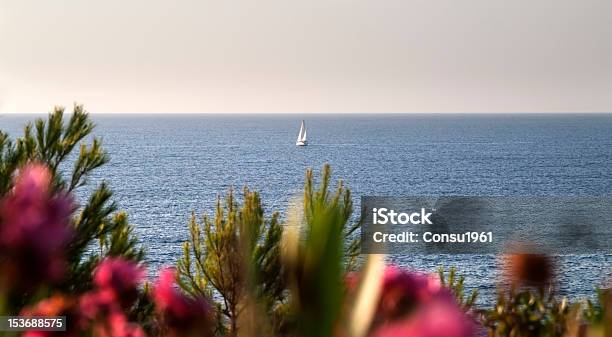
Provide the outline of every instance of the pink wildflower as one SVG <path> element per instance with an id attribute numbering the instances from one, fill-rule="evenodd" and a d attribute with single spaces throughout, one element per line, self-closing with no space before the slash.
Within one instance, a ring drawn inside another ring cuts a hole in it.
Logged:
<path id="1" fill-rule="evenodd" d="M 120 312 L 113 312 L 108 316 L 106 320 L 95 322 L 93 328 L 94 336 L 103 337 L 144 337 L 146 336 L 141 327 L 134 323 L 129 322 L 124 314 Z"/>
<path id="2" fill-rule="evenodd" d="M 395 266 L 388 266 L 385 270 L 378 313 L 379 312 L 383 320 L 394 319 L 402 316 L 408 313 L 420 305 L 434 298 L 439 298 L 453 301 L 452 296 L 449 290 L 441 286 L 439 279 L 435 276 L 405 271 Z"/>
<path id="3" fill-rule="evenodd" d="M 134 262 L 118 258 L 107 258 L 99 264 L 94 274 L 94 283 L 102 292 L 108 292 L 107 296 L 113 297 L 113 300 L 118 302 L 125 308 L 132 304 L 137 297 L 138 293 L 137 287 L 144 278 L 145 271 L 143 267 Z"/>
<path id="4" fill-rule="evenodd" d="M 6 286 L 24 289 L 31 289 L 44 282 L 55 282 L 62 279 L 65 268 L 65 250 L 73 234 L 69 222 L 73 207 L 72 199 L 67 195 L 53 191 L 51 185 L 51 174 L 45 166 L 38 164 L 32 164 L 23 168 L 17 179 L 13 189 L 0 203 L 0 252 L 5 257 L 4 262 L 0 267 L 1 273 L 8 276 L 4 281 Z"/>
<path id="5" fill-rule="evenodd" d="M 442 286 L 437 276 L 411 272 L 406 271 L 394 266 L 387 266 L 384 272 L 380 297 L 377 310 L 371 328 L 371 337 L 397 337 L 401 336 L 420 337 L 466 337 L 473 336 L 475 329 L 472 319 L 464 313 L 462 309 L 458 306 L 450 290 Z M 350 289 L 354 289 L 356 282 L 354 275 L 349 275 L 347 282 Z"/>
<path id="6" fill-rule="evenodd" d="M 164 332 L 166 336 L 171 336 L 210 335 L 212 330 L 212 319 L 213 311 L 208 301 L 204 298 L 191 298 L 184 295 L 175 287 L 176 279 L 176 271 L 170 267 L 161 271 L 158 282 L 156 285 L 153 293 L 158 312 L 161 317 Z"/>
<path id="7" fill-rule="evenodd" d="M 107 316 L 116 311 L 120 311 L 121 308 L 113 291 L 109 289 L 96 289 L 82 295 L 79 304 L 80 309 L 83 316 L 90 320 L 94 320 L 106 317 Z"/>
<path id="8" fill-rule="evenodd" d="M 413 314 L 403 319 L 387 323 L 381 326 L 372 333 L 370 337 L 401 337 L 405 336 L 416 337 L 467 337 L 474 336 L 476 331 L 475 323 L 454 303 L 439 299 L 435 299 L 417 308 Z"/>

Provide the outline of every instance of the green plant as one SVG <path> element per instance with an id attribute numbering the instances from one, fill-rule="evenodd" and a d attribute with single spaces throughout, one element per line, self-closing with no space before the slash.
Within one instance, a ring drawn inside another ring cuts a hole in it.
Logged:
<path id="1" fill-rule="evenodd" d="M 324 165 L 319 187 L 315 190 L 312 170 L 307 170 L 303 202 L 303 217 L 294 217 L 293 221 L 288 223 L 288 232 L 285 238 L 285 252 L 284 257 L 288 267 L 291 293 L 291 311 L 295 319 L 294 323 L 299 336 L 331 336 L 341 312 L 345 290 L 344 279 L 347 247 L 344 242 L 349 230 L 347 226 L 352 210 L 352 203 L 349 191 L 339 182 L 334 194 L 329 192 L 329 184 L 331 173 L 330 165 Z"/>
<path id="2" fill-rule="evenodd" d="M 12 141 L 6 133 L 0 131 L 0 197 L 5 195 L 11 190 L 16 173 L 27 163 L 35 162 L 44 164 L 51 172 L 53 188 L 58 192 L 73 192 L 86 185 L 88 176 L 96 169 L 108 162 L 110 156 L 102 149 L 100 140 L 94 136 L 89 144 L 85 140 L 94 129 L 94 125 L 81 105 L 76 105 L 67 122 L 64 118 L 64 109 L 58 106 L 49 114 L 47 119 L 38 118 L 34 123 L 25 125 L 23 136 Z M 68 270 L 62 283 L 50 285 L 36 292 L 8 294 L 9 304 L 5 310 L 12 313 L 18 312 L 21 307 L 34 302 L 55 291 L 70 293 L 79 293 L 91 288 L 91 275 L 98 262 L 106 256 L 119 256 L 140 262 L 144 257 L 144 250 L 140 247 L 124 212 L 117 212 L 117 206 L 112 200 L 112 193 L 105 182 L 101 182 L 89 195 L 85 200 L 80 200 L 80 207 L 74 211 L 71 224 L 74 228 L 74 234 L 67 248 Z M 92 249 L 97 245 L 99 250 Z M 77 147 L 79 153 L 74 153 Z"/>
<path id="3" fill-rule="evenodd" d="M 222 299 L 217 302 L 218 311 L 227 319 L 226 332 L 233 337 L 245 329 L 266 329 L 266 326 L 250 324 L 254 316 L 259 312 L 253 306 L 262 307 L 269 317 L 285 299 L 285 285 L 283 271 L 280 261 L 280 242 L 282 230 L 277 213 L 273 213 L 269 220 L 265 218 L 259 194 L 244 188 L 242 206 L 237 202 L 231 190 L 227 195 L 224 203 L 218 198 L 214 218 L 204 216 L 200 223 L 193 214 L 189 224 L 190 240 L 183 245 L 184 253 L 178 264 L 178 270 L 181 276 L 180 286 L 189 294 L 207 296 L 214 292 Z"/>
<path id="4" fill-rule="evenodd" d="M 597 289 L 597 298 L 595 303 L 590 300 L 586 300 L 586 307 L 582 314 L 586 322 L 589 323 L 584 334 L 581 335 L 592 337 L 608 337 L 612 332 L 612 314 L 609 309 L 612 304 L 612 291 L 609 289 Z"/>
<path id="5" fill-rule="evenodd" d="M 497 302 L 494 309 L 483 311 L 483 325 L 487 328 L 489 336 L 502 337 L 550 337 L 563 336 L 571 319 L 571 314 L 577 307 L 570 305 L 567 299 L 558 300 L 551 291 L 533 291 L 529 289 L 517 290 L 514 286 L 508 290 L 499 290 Z"/>
<path id="6" fill-rule="evenodd" d="M 337 317 L 343 291 L 342 279 L 348 265 L 354 264 L 358 244 L 356 238 L 345 246 L 345 239 L 354 233 L 359 224 L 347 227 L 353 210 L 350 194 L 340 182 L 334 194 L 329 193 L 330 166 L 326 165 L 323 169 L 320 185 L 315 191 L 312 170 L 307 170 L 302 207 L 297 218 L 287 221 L 284 227 L 292 233 L 294 228 L 302 238 L 291 244 L 290 250 L 298 250 L 294 259 L 281 260 L 281 240 L 283 232 L 278 213 L 274 213 L 266 220 L 258 193 L 244 189 L 241 205 L 230 190 L 224 201 L 218 198 L 214 217 L 204 216 L 200 222 L 193 213 L 189 224 L 190 240 L 183 245 L 183 254 L 177 265 L 181 278 L 179 284 L 184 291 L 194 296 L 204 295 L 219 298 L 216 304 L 218 312 L 225 318 L 220 332 L 232 335 L 247 333 L 256 334 L 260 333 L 281 335 L 294 333 L 297 329 L 311 335 L 307 330 L 312 328 L 315 336 L 324 330 L 330 332 Z M 325 290 L 325 294 L 310 296 L 321 290 Z"/>
<path id="7" fill-rule="evenodd" d="M 605 316 L 605 311 L 606 291 L 598 288 L 596 291 L 596 299 L 597 300 L 593 301 L 589 299 L 586 300 L 586 307 L 584 311 L 584 316 L 585 320 L 589 322 L 594 324 L 601 323 Z"/>
<path id="8" fill-rule="evenodd" d="M 464 284 L 465 278 L 463 275 L 457 276 L 456 267 L 451 267 L 448 273 L 448 277 L 446 277 L 446 273 L 444 267 L 440 266 L 438 269 L 438 273 L 441 285 L 451 290 L 454 295 L 458 305 L 466 311 L 473 310 L 478 294 L 477 290 L 473 290 L 470 294 L 466 296 L 465 291 Z"/>

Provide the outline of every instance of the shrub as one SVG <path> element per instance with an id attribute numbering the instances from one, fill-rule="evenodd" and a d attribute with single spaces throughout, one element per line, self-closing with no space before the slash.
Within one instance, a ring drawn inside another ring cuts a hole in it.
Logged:
<path id="1" fill-rule="evenodd" d="M 493 309 L 484 311 L 483 323 L 489 332 L 489 336 L 502 337 L 550 337 L 563 336 L 569 323 L 570 305 L 566 299 L 559 300 L 551 293 L 546 293 L 530 290 L 518 290 L 513 287 L 508 290 L 499 290 L 497 302 Z"/>
<path id="2" fill-rule="evenodd" d="M 299 216 L 295 217 L 287 225 L 284 246 L 284 261 L 288 269 L 291 294 L 291 310 L 298 336 L 330 336 L 336 327 L 336 323 L 340 316 L 345 292 L 344 279 L 346 268 L 344 264 L 348 249 L 345 239 L 350 231 L 348 224 L 352 210 L 352 202 L 349 190 L 345 189 L 340 180 L 334 194 L 329 192 L 329 184 L 331 173 L 330 165 L 324 165 L 318 189 L 314 187 L 312 170 L 307 170 L 303 201 L 303 212 L 294 211 L 298 214 L 303 214 L 303 218 Z"/>
<path id="3" fill-rule="evenodd" d="M 46 120 L 38 119 L 32 124 L 27 124 L 22 135 L 13 142 L 6 133 L 0 131 L 0 197 L 6 200 L 14 198 L 15 177 L 29 163 L 39 163 L 48 176 L 49 186 L 48 196 L 58 200 L 63 195 L 68 195 L 86 185 L 88 175 L 110 160 L 107 153 L 103 150 L 99 138 L 93 137 L 89 143 L 85 140 L 91 133 L 95 126 L 81 105 L 76 105 L 68 121 L 64 120 L 64 109 L 57 107 L 51 112 Z M 92 288 L 92 274 L 99 261 L 108 256 L 121 257 L 138 262 L 144 258 L 144 251 L 139 246 L 124 212 L 117 212 L 117 206 L 112 200 L 112 194 L 105 182 L 101 182 L 79 206 L 78 200 L 67 212 L 67 220 L 65 226 L 56 226 L 54 233 L 69 231 L 70 237 L 61 248 L 62 262 L 66 265 L 61 274 L 61 280 L 45 283 L 44 287 L 35 289 L 20 289 L 4 287 L 6 302 L 1 311 L 11 313 L 18 312 L 20 308 L 54 292 L 75 293 L 82 293 Z M 7 251 L 16 241 L 3 244 L 3 251 L 0 255 L 0 265 L 5 268 L 13 262 L 24 266 L 35 261 L 16 261 Z M 5 211 L 0 220 L 0 229 L 6 231 L 18 228 L 14 217 L 7 213 L 11 208 L 4 206 Z M 34 259 L 39 263 L 44 263 L 34 255 L 38 251 L 35 247 L 26 249 L 13 246 L 12 254 L 19 254 L 23 260 Z M 58 239 L 39 232 L 35 244 L 40 249 Z M 35 274 L 30 274 L 40 286 L 41 281 L 49 281 Z M 54 221 L 51 219 L 37 218 L 33 221 Z M 60 247 L 53 251 L 59 254 Z M 44 225 L 44 229 L 50 229 L 49 225 Z M 51 209 L 59 207 L 50 205 Z M 93 249 L 96 245 L 100 249 Z"/>
<path id="4" fill-rule="evenodd" d="M 280 240 L 282 232 L 278 213 L 274 213 L 266 220 L 258 193 L 252 192 L 245 188 L 243 192 L 243 201 L 242 206 L 237 202 L 232 191 L 228 193 L 224 201 L 218 198 L 214 218 L 204 216 L 200 223 L 193 214 L 189 224 L 190 234 L 190 241 L 184 244 L 184 253 L 178 264 L 178 271 L 181 278 L 180 286 L 188 293 L 194 296 L 210 296 L 213 292 L 221 297 L 217 304 L 219 314 L 225 318 L 226 323 L 223 328 L 229 335 L 236 336 L 242 330 L 250 328 L 267 330 L 265 326 L 249 324 L 253 319 L 250 315 L 261 314 L 260 310 L 253 310 L 250 306 L 257 305 L 267 315 L 274 316 L 274 311 L 284 302 L 286 297 L 283 270 L 280 261 Z"/>

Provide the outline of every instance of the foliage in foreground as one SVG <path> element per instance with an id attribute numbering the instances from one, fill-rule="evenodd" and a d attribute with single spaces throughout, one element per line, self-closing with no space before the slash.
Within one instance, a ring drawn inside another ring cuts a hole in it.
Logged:
<path id="1" fill-rule="evenodd" d="M 443 267 L 439 267 L 438 271 L 438 275 L 441 285 L 451 290 L 459 306 L 463 308 L 466 311 L 472 310 L 474 308 L 478 294 L 477 290 L 472 290 L 472 292 L 468 295 L 465 294 L 464 282 L 465 282 L 465 277 L 461 275 L 457 275 L 456 267 L 451 267 L 447 275 Z"/>
<path id="2" fill-rule="evenodd" d="M 551 293 L 528 290 L 518 290 L 513 287 L 508 290 L 500 289 L 498 293 L 498 298 L 494 309 L 488 311 L 484 314 L 483 325 L 489 329 L 490 335 L 502 337 L 519 336 L 562 336 L 565 334 L 570 318 L 571 307 L 566 299 L 559 300 Z"/>
<path id="3" fill-rule="evenodd" d="M 200 223 L 193 214 L 190 223 L 190 241 L 184 244 L 183 256 L 178 263 L 182 287 L 188 294 L 210 296 L 217 293 L 220 298 L 216 304 L 219 316 L 224 317 L 218 330 L 231 336 L 244 335 L 244 330 L 255 335 L 286 334 L 299 327 L 331 330 L 340 307 L 342 292 L 342 279 L 345 268 L 343 262 L 345 256 L 350 256 L 350 248 L 344 246 L 345 238 L 352 230 L 348 225 L 352 209 L 350 194 L 340 183 L 334 194 L 329 193 L 330 167 L 324 166 L 320 186 L 315 191 L 312 170 L 307 171 L 302 210 L 296 210 L 301 216 L 281 226 L 278 213 L 274 213 L 266 220 L 258 193 L 244 189 L 241 205 L 230 190 L 224 201 L 218 200 L 213 219 L 205 215 Z M 284 227 L 295 231 L 294 235 L 302 235 L 303 239 L 295 241 L 289 251 L 285 249 L 285 259 L 281 261 L 281 248 Z M 323 290 L 327 292 L 314 297 L 309 295 Z M 307 306 L 314 300 L 322 301 Z"/>
<path id="4" fill-rule="evenodd" d="M 347 249 L 345 242 L 348 221 L 352 212 L 352 203 L 349 192 L 340 181 L 334 193 L 330 193 L 329 188 L 331 170 L 329 166 L 325 164 L 318 189 L 314 186 L 312 170 L 307 170 L 303 201 L 303 211 L 295 210 L 297 214 L 303 213 L 303 217 L 293 217 L 288 225 L 284 245 L 284 259 L 289 275 L 291 299 L 291 313 L 294 318 L 298 336 L 322 336 L 331 335 L 341 312 L 344 293 L 344 275 L 345 269 L 343 262 Z"/>
<path id="5" fill-rule="evenodd" d="M 19 204 L 12 208 L 4 207 L 0 232 L 3 239 L 0 245 L 0 273 L 5 274 L 5 281 L 17 286 L 3 289 L 5 299 L 4 308 L 0 306 L 0 312 L 12 312 L 54 292 L 84 292 L 92 288 L 92 273 L 99 262 L 106 257 L 120 257 L 139 262 L 144 258 L 144 251 L 139 247 L 125 212 L 118 212 L 116 204 L 112 200 L 112 193 L 105 182 L 99 183 L 80 204 L 69 196 L 86 185 L 89 175 L 109 160 L 108 154 L 103 150 L 99 138 L 92 137 L 89 145 L 86 139 L 95 128 L 83 107 L 77 104 L 69 119 L 65 121 L 63 108 L 56 107 L 47 120 L 39 119 L 25 127 L 23 135 L 13 141 L 6 133 L 0 131 L 0 197 L 7 197 L 14 188 L 15 178 L 27 163 L 39 163 L 45 166 L 45 174 L 38 171 L 37 175 L 48 175 L 50 184 L 48 188 L 51 195 L 58 195 L 56 207 L 62 208 L 69 223 L 69 229 L 61 229 L 63 235 L 53 236 L 58 231 L 50 231 L 41 222 L 39 227 L 21 227 L 8 221 L 19 222 L 19 214 L 10 214 L 10 212 L 21 212 Z M 59 216 L 50 209 L 45 214 L 49 216 Z M 55 270 L 48 270 L 50 266 L 55 266 Z M 48 245 L 53 240 L 57 245 Z M 62 257 L 57 255 L 61 249 Z M 41 235 L 46 231 L 49 236 Z"/>
<path id="6" fill-rule="evenodd" d="M 227 323 L 221 326 L 222 332 L 236 337 L 244 329 L 258 329 L 263 334 L 270 334 L 269 327 L 259 325 L 253 326 L 248 322 L 254 319 L 247 316 L 262 313 L 274 317 L 277 309 L 282 306 L 286 296 L 283 270 L 280 260 L 280 241 L 282 232 L 278 213 L 274 213 L 269 219 L 265 218 L 258 193 L 252 192 L 245 188 L 243 192 L 243 202 L 240 206 L 230 190 L 224 203 L 218 198 L 213 219 L 205 215 L 200 223 L 193 214 L 189 224 L 191 240 L 184 244 L 184 254 L 177 264 L 181 279 L 181 287 L 191 295 L 209 296 L 215 291 L 222 299 L 217 304 L 218 311 Z M 257 305 L 259 310 L 248 310 L 252 305 Z"/>

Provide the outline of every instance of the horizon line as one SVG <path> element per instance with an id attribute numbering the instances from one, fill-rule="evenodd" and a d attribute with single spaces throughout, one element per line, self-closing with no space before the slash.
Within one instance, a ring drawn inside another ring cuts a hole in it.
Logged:
<path id="1" fill-rule="evenodd" d="M 152 115 L 156 114 L 161 115 L 169 115 L 173 114 L 180 115 L 412 115 L 437 114 L 441 115 L 446 114 L 466 115 L 471 114 L 558 114 L 611 114 L 612 110 L 608 111 L 517 111 L 466 111 L 462 112 L 456 111 L 449 112 L 445 111 L 433 112 L 365 112 L 361 111 L 351 112 L 264 112 L 175 112 L 164 112 L 160 111 L 146 112 L 118 112 L 96 111 L 91 111 L 84 108 L 88 114 L 121 115 L 119 114 L 130 115 Z M 0 112 L 0 116 L 5 115 L 28 115 L 47 114 L 53 111 L 49 110 L 50 111 L 38 112 L 29 111 L 25 112 Z M 67 114 L 72 113 L 71 109 L 64 107 Z"/>

